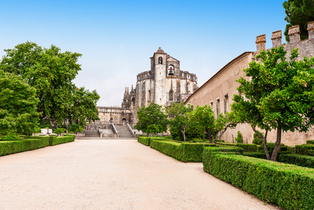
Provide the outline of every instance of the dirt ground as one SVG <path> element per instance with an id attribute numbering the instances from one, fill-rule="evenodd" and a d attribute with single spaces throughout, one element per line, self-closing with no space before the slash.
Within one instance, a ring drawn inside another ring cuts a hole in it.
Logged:
<path id="1" fill-rule="evenodd" d="M 130 209 L 148 210 L 152 209 L 169 210 L 187 209 L 192 210 L 203 209 L 218 210 L 255 210 L 278 209 L 266 204 L 254 197 L 204 172 L 202 168 L 202 163 L 182 163 L 159 152 L 143 145 L 134 140 L 76 140 L 75 142 L 7 156 L 0 157 L 0 210 L 11 209 L 65 209 L 82 210 L 111 209 L 115 210 Z"/>

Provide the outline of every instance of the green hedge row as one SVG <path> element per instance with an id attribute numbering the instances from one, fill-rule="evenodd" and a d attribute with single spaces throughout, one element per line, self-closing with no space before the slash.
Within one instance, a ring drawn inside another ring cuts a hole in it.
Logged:
<path id="1" fill-rule="evenodd" d="M 64 143 L 71 142 L 75 140 L 75 136 L 73 135 L 67 135 L 62 137 L 50 136 L 30 136 L 24 137 L 24 140 L 16 140 L 4 141 L 0 141 L 0 156 L 1 156 L 22 152 L 37 149 Z"/>
<path id="2" fill-rule="evenodd" d="M 276 204 L 285 209 L 313 209 L 314 205 L 314 169 L 306 168 L 287 164 L 275 162 L 239 155 L 233 155 L 237 152 L 231 149 L 228 151 L 232 152 L 219 153 L 216 148 L 206 147 L 203 154 L 203 159 L 204 171 L 209 173 L 220 179 L 230 183 L 239 188 L 255 195 L 262 200 L 271 203 Z"/>
<path id="3" fill-rule="evenodd" d="M 309 144 L 314 144 L 314 140 L 307 140 L 306 143 Z"/>
<path id="4" fill-rule="evenodd" d="M 52 146 L 65 143 L 72 142 L 75 140 L 75 136 L 73 135 L 64 135 L 66 136 L 57 137 L 53 136 L 50 140 L 50 146 Z"/>
<path id="5" fill-rule="evenodd" d="M 303 145 L 296 145 L 295 147 L 297 155 L 298 154 L 313 156 L 314 156 L 314 145 L 310 144 L 305 144 Z"/>
<path id="6" fill-rule="evenodd" d="M 16 153 L 33 150 L 49 146 L 49 139 L 47 138 L 44 138 L 40 139 L 28 139 L 24 140 L 8 141 L 0 141 L 0 156 L 2 156 Z"/>
<path id="7" fill-rule="evenodd" d="M 283 162 L 288 164 L 292 164 L 304 167 L 313 168 L 314 168 L 314 157 L 312 156 L 303 155 L 297 154 L 280 154 L 278 158 L 279 163 L 280 162 Z"/>
<path id="8" fill-rule="evenodd" d="M 150 146 L 150 137 L 142 136 L 138 136 L 138 142 L 143 144 L 147 146 Z"/>
<path id="9" fill-rule="evenodd" d="M 159 151 L 182 162 L 200 162 L 202 161 L 202 157 L 203 151 L 204 146 L 211 146 L 211 144 L 205 143 L 189 143 L 169 141 L 155 140 L 157 139 L 151 139 L 150 146 L 150 147 Z"/>

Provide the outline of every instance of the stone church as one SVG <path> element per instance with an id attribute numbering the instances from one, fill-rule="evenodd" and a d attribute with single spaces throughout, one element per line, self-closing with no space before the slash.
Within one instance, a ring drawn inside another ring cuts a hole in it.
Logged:
<path id="1" fill-rule="evenodd" d="M 217 117 L 220 113 L 225 113 L 230 111 L 230 105 L 232 102 L 233 95 L 238 94 L 237 87 L 239 87 L 239 83 L 235 81 L 241 77 L 247 78 L 246 77 L 243 69 L 248 68 L 250 62 L 253 61 L 254 56 L 262 50 L 266 50 L 266 35 L 261 35 L 256 37 L 256 52 L 245 52 L 233 59 L 215 74 L 197 90 L 193 94 L 189 96 L 185 102 L 185 104 L 191 103 L 195 108 L 197 105 L 202 106 L 206 104 L 210 106 L 214 111 Z M 303 59 L 305 56 L 309 58 L 314 56 L 314 22 L 310 22 L 307 27 L 308 33 L 308 39 L 304 40 L 300 40 L 300 33 L 299 26 L 294 26 L 289 29 L 289 34 L 290 42 L 283 44 L 284 48 L 287 52 L 286 58 L 290 58 L 292 48 L 293 49 L 298 48 L 299 55 L 298 60 Z M 229 129 L 223 134 L 222 139 L 232 143 L 237 135 L 237 131 L 241 131 L 245 143 L 252 143 L 254 132 L 249 124 L 238 124 L 236 129 Z M 298 144 L 302 144 L 306 143 L 306 140 L 314 139 L 314 128 L 311 128 L 308 132 L 304 133 L 296 132 L 284 132 L 282 135 L 282 143 L 291 146 Z M 282 45 L 282 33 L 280 30 L 272 33 L 272 47 L 277 47 Z M 276 131 L 273 131 L 268 134 L 268 142 L 275 142 L 276 138 Z"/>
<path id="2" fill-rule="evenodd" d="M 131 87 L 131 90 L 128 88 L 125 89 L 123 100 L 121 107 L 132 110 L 133 116 L 133 124 L 137 123 L 136 122 L 136 114 L 139 107 L 148 106 L 152 102 L 153 102 L 162 106 L 170 106 L 172 103 L 184 101 L 198 88 L 197 83 L 197 78 L 195 74 L 190 73 L 186 71 L 181 70 L 180 65 L 180 61 L 165 53 L 160 47 L 153 55 L 150 59 L 151 66 L 151 70 L 142 72 L 137 75 L 137 79 L 136 88 Z"/>

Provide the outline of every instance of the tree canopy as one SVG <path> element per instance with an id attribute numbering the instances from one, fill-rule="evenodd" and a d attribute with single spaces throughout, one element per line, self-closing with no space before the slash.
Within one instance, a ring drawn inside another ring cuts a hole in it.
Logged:
<path id="1" fill-rule="evenodd" d="M 37 105 L 39 101 L 36 97 L 36 90 L 32 87 L 27 84 L 21 77 L 14 74 L 3 72 L 5 71 L 0 70 L 0 134 L 5 135 L 11 133 L 30 134 L 34 132 L 38 125 L 39 115 L 37 111 Z"/>
<path id="2" fill-rule="evenodd" d="M 165 132 L 167 129 L 168 122 L 167 115 L 163 112 L 162 108 L 163 107 L 159 105 L 154 103 L 150 103 L 147 107 L 144 106 L 139 109 L 137 113 L 138 123 L 133 127 L 146 133 L 148 129 L 149 132 L 159 131 L 157 132 Z"/>
<path id="3" fill-rule="evenodd" d="M 240 122 L 246 122 L 250 124 L 257 135 L 261 135 L 256 130 L 257 127 L 266 131 L 264 137 L 264 146 L 267 158 L 275 161 L 280 147 L 282 132 L 291 131 L 307 131 L 310 126 L 314 124 L 314 71 L 313 67 L 314 63 L 314 58 L 309 59 L 305 57 L 303 60 L 295 61 L 298 56 L 297 49 L 292 51 L 290 59 L 286 59 L 286 52 L 282 46 L 266 51 L 262 51 L 256 57 L 259 62 L 254 61 L 250 63 L 248 68 L 243 70 L 249 79 L 241 78 L 237 80 L 240 84 L 238 90 L 241 95 L 234 95 L 234 99 L 235 103 L 232 104 L 232 109 L 239 118 Z M 266 145 L 267 132 L 272 130 L 277 130 L 277 137 L 274 150 L 271 156 L 268 153 Z"/>
<path id="4" fill-rule="evenodd" d="M 286 38 L 286 41 L 289 41 L 288 31 L 291 26 L 295 25 L 299 25 L 300 27 L 300 33 L 301 39 L 304 39 L 308 37 L 307 27 L 307 23 L 313 21 L 314 21 L 314 0 L 288 0 L 283 3 L 283 6 L 285 10 L 286 15 L 285 19 L 287 22 L 286 28 L 284 34 Z"/>
<path id="5" fill-rule="evenodd" d="M 37 108 L 40 115 L 40 122 L 42 127 L 57 127 L 64 123 L 67 120 L 71 120 L 83 122 L 85 118 L 88 119 L 94 120 L 97 113 L 95 100 L 97 101 L 99 98 L 98 94 L 94 91 L 92 93 L 88 92 L 83 88 L 79 89 L 74 85 L 73 81 L 82 67 L 77 62 L 81 54 L 67 51 L 62 53 L 60 49 L 52 44 L 49 49 L 43 48 L 32 42 L 26 42 L 16 46 L 12 49 L 5 50 L 6 54 L 0 62 L 0 70 L 18 75 L 25 79 L 28 84 L 36 89 L 36 96 L 39 100 Z M 80 116 L 77 116 L 77 112 L 75 110 L 78 106 L 88 109 L 80 112 Z M 85 100 L 79 99 L 83 95 Z"/>

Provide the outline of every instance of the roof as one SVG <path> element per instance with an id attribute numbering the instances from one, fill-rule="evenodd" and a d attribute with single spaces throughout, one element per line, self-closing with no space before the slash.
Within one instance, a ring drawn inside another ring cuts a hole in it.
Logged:
<path id="1" fill-rule="evenodd" d="M 245 56 L 245 55 L 254 53 L 255 52 L 247 51 L 243 53 L 232 60 L 228 63 L 222 68 L 217 72 L 208 80 L 194 92 L 186 99 L 184 103 L 185 103 L 197 92 L 201 89 L 208 83 L 212 80 L 220 73 L 234 62 L 239 59 Z"/>
<path id="2" fill-rule="evenodd" d="M 165 54 L 165 53 L 161 48 L 160 46 L 159 49 L 154 53 L 159 54 Z"/>

